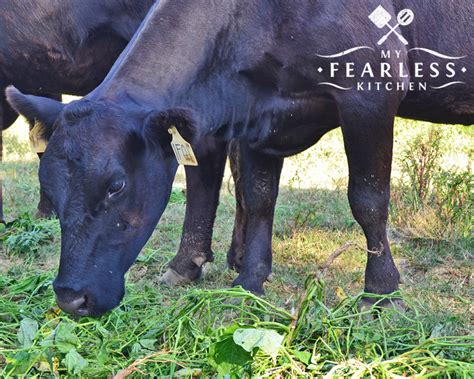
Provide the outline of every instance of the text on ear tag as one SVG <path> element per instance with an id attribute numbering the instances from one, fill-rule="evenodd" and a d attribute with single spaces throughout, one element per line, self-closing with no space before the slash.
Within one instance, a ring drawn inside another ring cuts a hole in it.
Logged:
<path id="1" fill-rule="evenodd" d="M 167 130 L 172 136 L 171 145 L 177 160 L 179 164 L 183 165 L 192 166 L 198 166 L 198 163 L 191 146 L 179 133 L 175 126 L 174 126 Z"/>
<path id="2" fill-rule="evenodd" d="M 48 142 L 44 136 L 43 135 L 41 126 L 39 123 L 35 123 L 34 127 L 30 130 L 29 135 L 30 146 L 31 150 L 35 153 L 44 153 Z"/>

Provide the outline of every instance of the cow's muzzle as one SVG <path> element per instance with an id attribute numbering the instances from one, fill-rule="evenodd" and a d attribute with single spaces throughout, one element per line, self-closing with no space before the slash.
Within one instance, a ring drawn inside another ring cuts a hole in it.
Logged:
<path id="1" fill-rule="evenodd" d="M 56 294 L 56 301 L 59 308 L 70 315 L 82 317 L 90 315 L 89 303 L 87 295 L 75 291 L 71 289 L 57 286 L 56 285 L 54 289 Z"/>

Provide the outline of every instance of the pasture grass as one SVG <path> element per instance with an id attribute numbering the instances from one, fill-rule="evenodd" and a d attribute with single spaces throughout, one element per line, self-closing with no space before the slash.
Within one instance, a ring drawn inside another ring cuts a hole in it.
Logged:
<path id="1" fill-rule="evenodd" d="M 225 269 L 225 254 L 230 242 L 235 207 L 231 179 L 225 179 L 215 227 L 213 247 L 217 261 L 207 266 L 203 280 L 183 288 L 166 288 L 157 281 L 178 248 L 185 205 L 183 173 L 179 171 L 170 204 L 152 237 L 127 275 L 127 293 L 121 305 L 114 311 L 98 319 L 73 320 L 56 308 L 51 284 L 56 272 L 60 247 L 59 228 L 57 220 L 34 220 L 29 215 L 34 213 L 38 196 L 37 162 L 25 144 L 25 125 L 16 125 L 6 136 L 7 161 L 3 164 L 7 227 L 0 230 L 0 376 L 5 377 L 180 377 L 220 376 L 235 377 L 336 377 L 376 378 L 425 377 L 470 378 L 474 370 L 472 263 L 472 217 L 473 197 L 472 184 L 473 132 L 469 128 L 432 126 L 397 120 L 392 199 L 389 231 L 393 254 L 403 278 L 399 294 L 408 308 L 402 312 L 397 306 L 381 312 L 378 308 L 360 308 L 365 264 L 364 237 L 351 215 L 345 193 L 347 169 L 339 131 L 331 132 L 314 148 L 286 161 L 276 213 L 274 235 L 274 280 L 266 285 L 266 296 L 261 298 L 229 286 L 236 274 Z M 331 254 L 350 241 L 351 245 L 325 270 L 321 268 Z M 429 156 L 431 167 L 427 170 L 420 163 Z"/>

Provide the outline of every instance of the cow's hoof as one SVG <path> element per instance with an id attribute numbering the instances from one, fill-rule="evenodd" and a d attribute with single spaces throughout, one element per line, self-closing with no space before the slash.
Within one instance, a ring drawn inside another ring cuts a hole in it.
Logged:
<path id="1" fill-rule="evenodd" d="M 248 278 L 244 278 L 240 275 L 233 281 L 232 285 L 233 287 L 238 286 L 240 286 L 246 290 L 258 296 L 263 296 L 265 293 L 263 287 L 263 282 L 258 281 L 254 278 L 250 279 Z"/>
<path id="2" fill-rule="evenodd" d="M 50 210 L 44 210 L 38 209 L 35 215 L 34 216 L 35 219 L 51 219 L 55 217 L 55 215 L 54 211 Z"/>
<path id="3" fill-rule="evenodd" d="M 160 283 L 167 285 L 171 287 L 175 286 L 179 286 L 189 284 L 192 280 L 186 277 L 179 274 L 175 271 L 173 269 L 169 268 L 161 277 L 160 279 Z"/>
<path id="4" fill-rule="evenodd" d="M 405 304 L 402 299 L 398 298 L 394 298 L 386 299 L 382 301 L 378 301 L 374 298 L 363 298 L 359 304 L 359 309 L 362 311 L 368 311 L 372 309 L 379 311 L 382 310 L 392 310 L 396 313 L 404 313 L 409 309 Z"/>
<path id="5" fill-rule="evenodd" d="M 237 272 L 238 273 L 240 273 L 243 261 L 243 254 L 238 254 L 235 250 L 231 248 L 227 254 L 227 262 L 228 268 Z"/>

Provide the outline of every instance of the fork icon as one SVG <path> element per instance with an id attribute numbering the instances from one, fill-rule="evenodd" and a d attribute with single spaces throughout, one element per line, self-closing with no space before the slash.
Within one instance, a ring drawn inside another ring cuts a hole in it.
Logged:
<path id="1" fill-rule="evenodd" d="M 396 34 L 397 36 L 403 44 L 407 45 L 410 43 L 396 30 L 400 26 L 407 26 L 412 23 L 414 19 L 414 15 L 413 11 L 409 9 L 405 9 L 400 11 L 397 16 L 397 23 L 393 28 L 388 22 L 393 18 L 390 14 L 386 9 L 379 5 L 369 16 L 369 18 L 380 30 L 386 26 L 391 30 L 378 41 L 378 45 L 382 45 L 392 33 Z"/>

